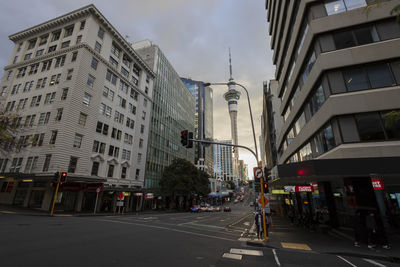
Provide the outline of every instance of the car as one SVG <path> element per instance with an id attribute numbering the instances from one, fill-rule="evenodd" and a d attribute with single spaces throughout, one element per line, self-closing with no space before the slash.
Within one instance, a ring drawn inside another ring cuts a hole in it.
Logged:
<path id="1" fill-rule="evenodd" d="M 204 206 L 200 208 L 200 211 L 204 211 L 207 212 L 209 208 L 206 206 Z"/>
<path id="2" fill-rule="evenodd" d="M 250 202 L 250 206 L 253 207 L 254 207 L 255 203 L 254 205 L 254 202 Z"/>
<path id="3" fill-rule="evenodd" d="M 198 213 L 200 210 L 198 206 L 196 205 L 194 205 L 190 208 L 190 212 L 194 212 Z"/>
<path id="4" fill-rule="evenodd" d="M 215 207 L 214 210 L 214 211 L 219 212 L 221 211 L 221 207 L 217 206 L 219 207 Z"/>
<path id="5" fill-rule="evenodd" d="M 225 207 L 224 208 L 224 212 L 231 212 L 231 208 L 227 206 Z"/>
<path id="6" fill-rule="evenodd" d="M 239 201 L 240 200 L 236 199 L 234 200 L 234 204 L 238 203 Z"/>

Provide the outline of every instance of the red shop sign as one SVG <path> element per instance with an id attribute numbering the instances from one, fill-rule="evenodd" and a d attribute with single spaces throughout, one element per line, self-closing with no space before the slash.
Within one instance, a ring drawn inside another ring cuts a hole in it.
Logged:
<path id="1" fill-rule="evenodd" d="M 296 186 L 295 191 L 298 192 L 312 192 L 314 191 L 312 186 Z"/>
<path id="2" fill-rule="evenodd" d="M 375 191 L 376 190 L 384 190 L 384 187 L 382 179 L 371 179 L 372 185 Z"/>

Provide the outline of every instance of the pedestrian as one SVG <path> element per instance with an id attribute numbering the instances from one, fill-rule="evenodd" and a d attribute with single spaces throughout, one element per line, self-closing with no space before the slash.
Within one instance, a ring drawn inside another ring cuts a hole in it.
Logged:
<path id="1" fill-rule="evenodd" d="M 288 213 L 288 216 L 292 225 L 294 224 L 294 214 L 291 208 Z"/>
<path id="2" fill-rule="evenodd" d="M 265 217 L 266 229 L 266 235 L 269 236 L 268 232 L 270 225 L 271 227 L 272 222 L 271 213 L 266 213 Z"/>
<path id="3" fill-rule="evenodd" d="M 358 209 L 355 214 L 353 219 L 354 231 L 355 237 L 354 246 L 359 247 L 360 247 L 361 236 L 362 234 L 363 225 L 362 220 L 361 213 Z"/>
<path id="4" fill-rule="evenodd" d="M 255 214 L 255 222 L 257 234 L 258 239 L 260 239 L 261 234 L 262 230 L 262 223 L 263 225 L 262 220 L 261 210 L 259 208 Z"/>
<path id="5" fill-rule="evenodd" d="M 372 248 L 376 247 L 376 239 L 377 225 L 374 212 L 372 210 L 366 218 L 366 225 L 368 237 L 368 248 Z"/>

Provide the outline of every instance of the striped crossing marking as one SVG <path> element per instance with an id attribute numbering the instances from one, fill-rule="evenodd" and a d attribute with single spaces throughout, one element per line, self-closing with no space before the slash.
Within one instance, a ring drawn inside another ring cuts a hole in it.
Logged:
<path id="1" fill-rule="evenodd" d="M 258 250 L 254 250 L 240 249 L 231 248 L 230 253 L 234 254 L 238 254 L 254 256 L 263 256 L 263 252 Z"/>
<path id="2" fill-rule="evenodd" d="M 233 254 L 229 253 L 224 253 L 222 257 L 225 258 L 233 259 L 238 260 L 242 260 L 242 255 Z"/>

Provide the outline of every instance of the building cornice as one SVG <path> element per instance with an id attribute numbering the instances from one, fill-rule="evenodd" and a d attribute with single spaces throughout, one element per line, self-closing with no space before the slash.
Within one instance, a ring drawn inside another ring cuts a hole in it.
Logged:
<path id="1" fill-rule="evenodd" d="M 131 46 L 111 24 L 93 4 L 91 4 L 74 11 L 32 27 L 9 36 L 9 39 L 15 43 L 20 40 L 25 39 L 61 25 L 67 24 L 69 22 L 88 15 L 91 14 L 100 22 L 123 47 L 126 50 L 147 70 L 150 76 L 154 79 L 155 78 L 155 74 L 151 69 L 145 62 L 136 52 Z"/>

